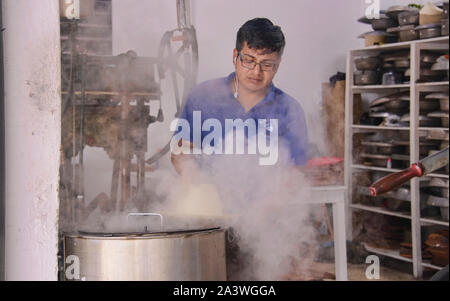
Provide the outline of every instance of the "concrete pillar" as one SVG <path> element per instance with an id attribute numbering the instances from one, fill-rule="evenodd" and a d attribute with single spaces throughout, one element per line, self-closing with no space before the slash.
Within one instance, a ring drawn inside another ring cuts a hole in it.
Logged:
<path id="1" fill-rule="evenodd" d="M 5 73 L 6 157 L 6 198 L 5 202 L 6 228 L 6 280 L 57 280 L 58 211 L 59 205 L 58 194 L 61 122 L 60 117 L 61 98 L 60 93 L 60 53 L 59 4 L 58 0 L 3 0 L 3 11 Z"/>

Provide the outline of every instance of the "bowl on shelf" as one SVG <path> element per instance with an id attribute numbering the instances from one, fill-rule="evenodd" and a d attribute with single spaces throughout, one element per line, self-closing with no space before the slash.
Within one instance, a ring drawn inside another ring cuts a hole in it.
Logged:
<path id="1" fill-rule="evenodd" d="M 372 19 L 371 24 L 374 31 L 384 31 L 387 29 L 398 25 L 398 23 L 396 20 L 392 19 L 386 15 L 384 14 L 380 14 L 380 18 L 376 19 Z"/>
<path id="2" fill-rule="evenodd" d="M 381 45 L 389 43 L 393 43 L 397 41 L 398 39 L 396 35 L 394 34 L 388 33 L 385 31 L 374 31 L 370 32 L 364 33 L 358 36 L 358 38 L 361 38 L 365 39 L 365 46 L 368 47 L 376 45 Z"/>
<path id="3" fill-rule="evenodd" d="M 390 6 L 386 11 L 386 15 L 391 18 L 394 19 L 398 20 L 400 14 L 407 12 L 419 12 L 419 9 L 401 5 L 392 5 L 394 6 Z"/>
<path id="4" fill-rule="evenodd" d="M 379 72 L 371 70 L 367 70 L 363 71 L 356 71 L 354 75 L 354 81 L 355 85 L 375 85 L 379 83 L 380 76 Z"/>
<path id="5" fill-rule="evenodd" d="M 357 69 L 358 70 L 362 71 L 369 70 L 375 70 L 381 65 L 382 61 L 380 57 L 378 56 L 373 56 L 369 57 L 364 57 L 356 58 L 355 61 L 355 65 Z"/>

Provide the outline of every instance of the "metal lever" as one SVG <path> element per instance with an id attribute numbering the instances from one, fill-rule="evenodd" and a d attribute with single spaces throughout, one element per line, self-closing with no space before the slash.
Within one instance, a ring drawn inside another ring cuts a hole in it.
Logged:
<path id="1" fill-rule="evenodd" d="M 162 232 L 163 228 L 163 216 L 161 214 L 157 213 L 129 213 L 127 216 L 127 221 L 128 221 L 130 216 L 134 217 L 151 216 L 159 216 L 160 218 L 160 229 Z"/>

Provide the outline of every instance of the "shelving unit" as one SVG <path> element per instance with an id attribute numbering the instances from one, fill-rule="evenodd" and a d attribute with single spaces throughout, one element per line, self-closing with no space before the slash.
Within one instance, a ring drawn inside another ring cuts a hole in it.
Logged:
<path id="1" fill-rule="evenodd" d="M 409 259 L 401 256 L 395 251 L 375 248 L 365 245 L 367 251 L 381 255 L 412 263 L 414 276 L 420 279 L 424 267 L 438 270 L 442 268 L 422 261 L 421 241 L 421 226 L 429 225 L 449 226 L 449 222 L 437 219 L 421 217 L 420 210 L 420 183 L 423 179 L 414 178 L 410 183 L 410 193 L 411 213 L 389 211 L 384 208 L 353 203 L 353 174 L 358 172 L 377 171 L 389 173 L 401 171 L 398 169 L 363 165 L 353 160 L 354 134 L 365 133 L 372 133 L 388 131 L 409 131 L 410 150 L 409 159 L 411 163 L 417 162 L 421 159 L 419 151 L 419 138 L 430 131 L 440 131 L 448 134 L 449 128 L 441 128 L 419 127 L 419 105 L 420 93 L 426 92 L 449 91 L 449 81 L 437 82 L 417 83 L 420 72 L 420 54 L 422 50 L 449 51 L 449 36 L 430 39 L 396 43 L 351 50 L 348 55 L 347 62 L 346 101 L 345 114 L 346 118 L 345 133 L 345 184 L 347 188 L 346 202 L 347 216 L 347 237 L 351 240 L 353 236 L 352 223 L 352 210 L 360 210 L 377 214 L 387 215 L 410 220 L 411 224 L 413 258 Z M 410 127 L 386 127 L 355 124 L 353 119 L 354 99 L 355 94 L 373 93 L 384 94 L 392 93 L 410 90 Z M 410 50 L 411 76 L 409 84 L 358 86 L 354 85 L 354 58 L 359 57 L 378 54 L 397 50 Z M 427 176 L 430 178 L 435 177 L 449 179 L 449 175 L 434 173 Z"/>

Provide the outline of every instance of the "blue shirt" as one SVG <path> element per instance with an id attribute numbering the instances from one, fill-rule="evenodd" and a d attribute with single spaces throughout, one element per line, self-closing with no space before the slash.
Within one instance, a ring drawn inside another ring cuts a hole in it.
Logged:
<path id="1" fill-rule="evenodd" d="M 300 104 L 293 98 L 271 84 L 268 93 L 264 99 L 250 110 L 246 112 L 240 103 L 235 99 L 229 85 L 235 76 L 235 73 L 231 73 L 228 77 L 210 80 L 200 84 L 193 88 L 186 102 L 186 104 L 180 118 L 187 120 L 192 130 L 194 128 L 193 119 L 193 115 L 194 111 L 201 111 L 201 123 L 210 118 L 219 120 L 222 126 L 223 132 L 223 137 L 225 137 L 225 119 L 240 119 L 245 120 L 250 119 L 254 119 L 258 128 L 258 119 L 278 119 L 278 140 L 282 147 L 288 149 L 290 158 L 289 163 L 292 165 L 305 165 L 307 160 L 307 152 L 308 142 L 307 127 L 304 114 Z M 194 143 L 193 132 L 191 129 L 190 136 L 181 136 L 183 140 L 189 141 Z M 208 133 L 202 130 L 201 137 L 201 142 Z M 178 126 L 176 133 L 181 132 Z"/>

